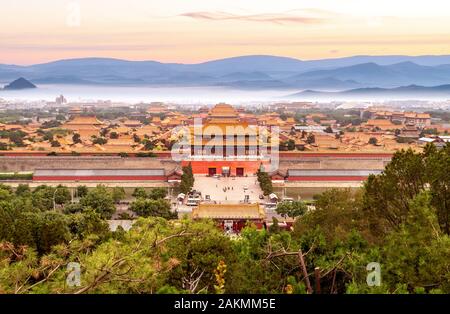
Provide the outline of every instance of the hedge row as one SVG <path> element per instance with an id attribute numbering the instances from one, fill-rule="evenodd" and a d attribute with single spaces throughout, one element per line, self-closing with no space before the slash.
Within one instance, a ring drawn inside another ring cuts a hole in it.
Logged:
<path id="1" fill-rule="evenodd" d="M 2 174 L 0 174 L 0 180 L 32 180 L 33 176 L 33 174 L 31 173 L 22 174 L 18 173 L 7 173 L 9 174 L 4 173 Z"/>

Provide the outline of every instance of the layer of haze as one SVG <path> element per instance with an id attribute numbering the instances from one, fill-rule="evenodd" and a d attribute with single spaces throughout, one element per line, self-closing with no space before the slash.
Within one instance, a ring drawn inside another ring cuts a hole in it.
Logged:
<path id="1" fill-rule="evenodd" d="M 302 59 L 321 59 L 363 54 L 372 55 L 403 54 L 407 55 L 448 54 L 450 50 L 450 3 L 446 0 L 413 1 L 409 0 L 279 0 L 251 0 L 241 1 L 219 0 L 129 0 L 125 1 L 89 0 L 42 0 L 38 1 L 20 0 L 0 0 L 1 13 L 0 26 L 0 63 L 19 64 L 31 64 L 61 59 L 85 57 L 110 57 L 133 60 L 156 60 L 166 62 L 191 63 L 239 55 L 264 54 L 287 56 Z"/>

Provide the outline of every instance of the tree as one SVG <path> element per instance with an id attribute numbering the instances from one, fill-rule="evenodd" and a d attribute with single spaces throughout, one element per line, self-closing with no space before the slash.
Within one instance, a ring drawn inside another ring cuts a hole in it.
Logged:
<path id="1" fill-rule="evenodd" d="M 85 196 L 88 192 L 89 191 L 87 187 L 83 185 L 79 186 L 77 186 L 76 190 L 77 196 L 81 198 L 81 197 Z"/>
<path id="2" fill-rule="evenodd" d="M 167 195 L 167 189 L 163 187 L 156 187 L 158 188 L 153 188 L 148 194 L 148 198 L 155 200 L 160 199 L 164 199 Z"/>
<path id="3" fill-rule="evenodd" d="M 373 224 L 373 227 L 379 229 L 379 231 L 389 228 L 397 229 L 405 220 L 408 215 L 410 201 L 423 190 L 426 182 L 424 171 L 425 168 L 423 156 L 409 149 L 405 151 L 396 152 L 382 174 L 376 176 L 371 174 L 364 185 L 364 209 L 373 217 L 382 217 L 382 223 Z"/>
<path id="4" fill-rule="evenodd" d="M 438 220 L 441 227 L 445 233 L 450 235 L 450 144 L 448 143 L 443 149 L 439 150 L 436 149 L 435 145 L 429 144 L 424 148 L 425 168 L 425 176 L 429 185 L 431 197 L 431 204 L 436 208 Z"/>
<path id="5" fill-rule="evenodd" d="M 307 138 L 306 142 L 309 144 L 314 144 L 315 142 L 315 135 L 311 133 L 311 134 L 308 135 Z"/>
<path id="6" fill-rule="evenodd" d="M 69 227 L 72 234 L 82 239 L 93 235 L 103 237 L 107 237 L 109 234 L 109 227 L 106 221 L 102 219 L 99 213 L 90 208 L 86 208 L 82 213 L 80 212 L 69 216 Z"/>
<path id="7" fill-rule="evenodd" d="M 82 141 L 81 142 L 81 138 L 80 134 L 76 133 L 74 133 L 72 137 L 72 140 L 74 144 L 81 143 Z"/>
<path id="8" fill-rule="evenodd" d="M 6 201 L 12 199 L 13 195 L 13 193 L 12 189 L 8 186 L 1 184 L 0 185 L 0 201 Z"/>
<path id="9" fill-rule="evenodd" d="M 271 179 L 267 172 L 266 173 L 262 166 L 261 165 L 260 169 L 258 169 L 257 174 L 257 178 L 264 195 L 266 195 L 266 196 L 272 193 L 273 193 L 273 187 Z"/>
<path id="10" fill-rule="evenodd" d="M 61 122 L 57 120 L 51 120 L 49 121 L 44 121 L 46 122 L 42 123 L 41 128 L 43 129 L 56 128 L 60 126 L 61 126 Z"/>
<path id="11" fill-rule="evenodd" d="M 72 203 L 64 206 L 63 211 L 66 214 L 72 214 L 79 213 L 83 212 L 84 208 L 80 203 Z"/>
<path id="12" fill-rule="evenodd" d="M 333 133 L 333 130 L 331 126 L 327 126 L 327 127 L 324 131 L 324 132 L 329 133 Z"/>
<path id="13" fill-rule="evenodd" d="M 147 198 L 147 193 L 144 188 L 140 187 L 137 187 L 132 194 L 133 197 L 138 198 L 143 198 L 143 199 Z"/>
<path id="14" fill-rule="evenodd" d="M 171 212 L 170 204 L 167 201 L 160 199 L 155 200 L 149 199 L 138 198 L 130 205 L 130 209 L 134 212 L 140 216 L 145 217 L 151 217 L 149 216 L 157 217 L 161 217 L 167 219 L 177 219 L 177 212 Z"/>
<path id="15" fill-rule="evenodd" d="M 373 137 L 371 137 L 368 142 L 368 144 L 375 145 L 377 145 L 378 141 L 377 138 Z"/>
<path id="16" fill-rule="evenodd" d="M 110 138 L 113 139 L 118 139 L 119 138 L 119 134 L 118 133 L 113 131 L 113 132 L 110 133 Z"/>
<path id="17" fill-rule="evenodd" d="M 85 196 L 81 198 L 80 203 L 82 205 L 85 207 L 90 207 L 100 214 L 102 218 L 109 219 L 116 210 L 113 198 L 110 192 L 106 188 L 105 186 L 99 185 L 97 187 L 89 191 Z"/>
<path id="18" fill-rule="evenodd" d="M 65 204 L 71 201 L 71 194 L 68 188 L 64 186 L 60 185 L 59 185 L 55 188 L 54 193 L 54 199 L 56 204 L 60 205 Z"/>
<path id="19" fill-rule="evenodd" d="M 269 228 L 269 232 L 272 233 L 278 233 L 282 230 L 281 229 L 279 225 L 278 219 L 276 217 L 272 217 L 272 224 Z"/>
<path id="20" fill-rule="evenodd" d="M 306 205 L 301 201 L 294 201 L 292 202 L 282 202 L 278 203 L 276 210 L 277 213 L 285 217 L 287 216 L 293 218 L 299 217 L 305 213 L 307 209 Z"/>
<path id="21" fill-rule="evenodd" d="M 17 245 L 27 245 L 36 249 L 39 254 L 48 253 L 53 246 L 69 240 L 70 234 L 66 217 L 62 214 L 55 212 L 48 212 L 38 213 L 24 212 L 17 215 L 15 222 L 14 235 L 13 242 Z"/>
<path id="22" fill-rule="evenodd" d="M 341 240 L 347 240 L 354 231 L 359 232 L 367 241 L 374 242 L 378 240 L 370 231 L 368 227 L 368 220 L 367 216 L 362 210 L 362 192 L 358 191 L 354 192 L 349 189 L 341 189 L 333 188 L 314 196 L 314 203 L 315 209 L 306 212 L 295 221 L 293 235 L 298 236 L 309 233 L 314 235 L 320 228 L 320 233 L 326 240 L 331 242 Z M 373 223 L 378 222 L 375 219 Z"/>
<path id="23" fill-rule="evenodd" d="M 68 241 L 70 238 L 70 233 L 67 220 L 65 215 L 59 213 L 53 212 L 46 212 L 44 213 L 40 213 L 41 217 L 40 223 L 38 226 L 36 242 L 37 252 L 42 253 L 49 252 L 54 245 Z"/>
<path id="24" fill-rule="evenodd" d="M 25 146 L 23 142 L 23 140 L 27 134 L 22 131 L 11 131 L 13 132 L 9 132 L 9 137 L 10 141 L 14 143 L 17 147 L 23 147 Z"/>
<path id="25" fill-rule="evenodd" d="M 115 203 L 117 203 L 125 198 L 126 194 L 124 188 L 122 187 L 114 187 L 112 191 L 112 197 Z"/>
<path id="26" fill-rule="evenodd" d="M 18 196 L 27 196 L 31 194 L 31 191 L 28 184 L 19 184 L 17 188 L 16 189 L 15 194 Z"/>
<path id="27" fill-rule="evenodd" d="M 150 140 L 149 139 L 145 139 L 144 142 L 144 150 L 149 151 L 153 150 L 155 148 L 155 144 Z"/>
<path id="28" fill-rule="evenodd" d="M 433 288 L 443 288 L 448 291 L 450 284 L 450 277 L 442 275 L 448 272 L 448 259 L 450 255 L 450 238 L 441 232 L 435 211 L 431 205 L 431 196 L 427 193 L 421 193 L 411 201 L 410 208 L 410 212 L 405 222 L 400 226 L 398 230 L 388 235 L 386 240 L 386 244 L 382 246 L 383 274 L 389 274 L 389 276 L 384 276 L 384 281 L 393 286 L 400 283 L 405 285 L 409 291 L 413 291 L 419 287 L 425 288 L 429 290 Z"/>
<path id="29" fill-rule="evenodd" d="M 183 173 L 181 177 L 180 190 L 181 192 L 186 194 L 190 192 L 191 191 L 194 184 L 194 177 L 192 167 L 190 162 L 187 166 L 182 167 L 182 169 Z"/>
<path id="30" fill-rule="evenodd" d="M 107 143 L 107 139 L 102 137 L 98 137 L 92 140 L 93 144 L 103 145 Z"/>
<path id="31" fill-rule="evenodd" d="M 291 151 L 294 150 L 295 150 L 295 141 L 291 139 L 289 139 L 286 143 L 287 150 Z"/>
<path id="32" fill-rule="evenodd" d="M 70 192 L 67 187 L 60 185 L 59 184 L 56 188 L 44 185 L 36 187 L 33 191 L 31 195 L 33 206 L 42 211 L 50 211 L 54 209 L 54 204 L 61 205 L 66 204 L 71 200 L 71 196 Z"/>

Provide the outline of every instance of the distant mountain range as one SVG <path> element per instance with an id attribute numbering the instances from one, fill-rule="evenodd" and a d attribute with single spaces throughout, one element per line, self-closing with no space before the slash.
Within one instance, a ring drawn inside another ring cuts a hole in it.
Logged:
<path id="1" fill-rule="evenodd" d="M 36 87 L 34 84 L 23 78 L 19 78 L 8 84 L 4 86 L 3 90 L 21 90 L 25 89 L 36 88 Z"/>
<path id="2" fill-rule="evenodd" d="M 330 92 L 307 90 L 286 96 L 288 98 L 333 98 L 338 99 L 342 97 L 394 97 L 407 97 L 416 98 L 439 97 L 448 97 L 450 100 L 450 84 L 430 87 L 411 85 L 388 89 L 384 88 L 361 88 L 353 89 L 337 92 Z"/>
<path id="3" fill-rule="evenodd" d="M 63 60 L 27 66 L 7 65 L 0 65 L 0 81 L 6 82 L 22 77 L 39 84 L 138 85 L 167 86 L 220 86 L 247 89 L 263 89 L 267 88 L 304 90 L 309 89 L 332 92 L 363 88 L 393 88 L 412 85 L 431 86 L 450 84 L 450 55 L 436 56 L 357 56 L 342 58 L 305 61 L 292 58 L 273 56 L 254 55 L 229 58 L 194 64 L 164 63 L 153 61 L 132 61 L 104 58 L 90 58 Z"/>

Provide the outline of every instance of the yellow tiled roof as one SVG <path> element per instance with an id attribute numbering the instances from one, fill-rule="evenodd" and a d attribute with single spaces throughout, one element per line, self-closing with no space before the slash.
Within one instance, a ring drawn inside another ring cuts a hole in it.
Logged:
<path id="1" fill-rule="evenodd" d="M 210 219 L 265 219 L 265 214 L 264 210 L 259 204 L 255 203 L 256 204 L 201 204 L 196 208 L 193 209 L 192 213 L 192 217 L 194 218 L 203 219 L 201 218 Z"/>

